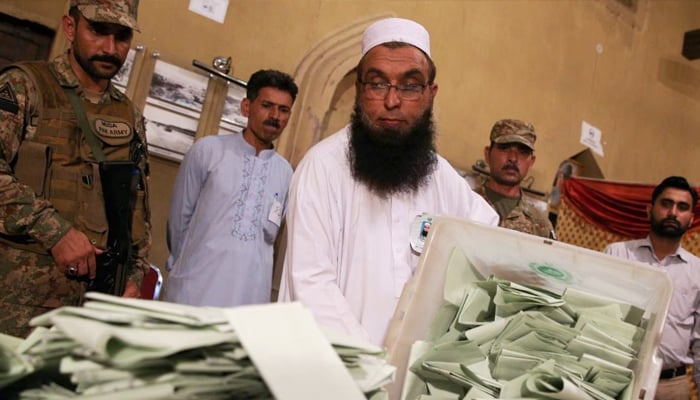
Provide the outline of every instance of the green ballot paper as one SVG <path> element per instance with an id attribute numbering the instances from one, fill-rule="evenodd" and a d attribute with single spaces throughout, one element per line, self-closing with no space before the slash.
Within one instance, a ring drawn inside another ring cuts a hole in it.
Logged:
<path id="1" fill-rule="evenodd" d="M 298 302 L 231 308 L 201 308 L 161 302 L 122 298 L 100 293 L 87 293 L 84 307 L 61 307 L 31 320 L 37 328 L 24 340 L 0 334 L 0 398 L 59 400 L 78 398 L 97 400 L 137 399 L 142 400 L 197 399 L 284 399 L 315 398 L 301 393 L 312 393 L 325 398 L 387 400 L 384 386 L 393 379 L 396 369 L 385 361 L 383 349 L 365 341 L 319 329 L 310 313 Z"/>
<path id="2" fill-rule="evenodd" d="M 451 280 L 445 284 L 445 304 L 433 322 L 428 340 L 413 348 L 412 361 L 402 398 L 411 400 L 437 398 L 474 399 L 505 398 L 509 399 L 616 400 L 630 400 L 627 389 L 635 380 L 631 366 L 638 362 L 637 356 L 644 333 L 643 309 L 575 289 L 568 289 L 560 295 L 535 287 L 495 278 L 478 279 L 464 272 L 465 257 L 455 248 L 451 253 L 447 273 Z M 452 266 L 462 272 L 451 271 Z M 462 299 L 455 297 L 460 292 Z"/>

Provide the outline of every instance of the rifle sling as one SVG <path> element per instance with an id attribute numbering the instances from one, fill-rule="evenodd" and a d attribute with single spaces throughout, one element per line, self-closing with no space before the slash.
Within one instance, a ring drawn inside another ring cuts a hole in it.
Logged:
<path id="1" fill-rule="evenodd" d="M 65 92 L 70 101 L 75 112 L 82 132 L 94 155 L 98 162 L 102 162 L 106 160 L 100 143 L 94 134 L 81 104 L 80 105 L 80 100 L 74 88 L 65 88 Z"/>

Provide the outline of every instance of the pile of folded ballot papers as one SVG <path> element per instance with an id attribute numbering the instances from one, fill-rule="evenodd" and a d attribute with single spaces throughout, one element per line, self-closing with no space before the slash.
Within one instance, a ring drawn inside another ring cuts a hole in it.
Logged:
<path id="1" fill-rule="evenodd" d="M 443 318 L 433 323 L 443 326 L 445 333 L 433 341 L 420 341 L 413 345 L 410 370 L 425 383 L 413 389 L 417 394 L 406 393 L 406 398 L 472 399 L 525 398 L 596 399 L 601 400 L 618 399 L 635 377 L 632 369 L 644 335 L 642 324 L 643 310 L 626 304 L 610 302 L 592 294 L 569 288 L 561 296 L 505 280 L 489 279 L 465 284 L 463 300 L 456 313 L 442 312 L 437 314 Z"/>
<path id="2" fill-rule="evenodd" d="M 628 400 L 653 398 L 662 364 L 656 354 L 672 294 L 672 283 L 666 274 L 657 268 L 574 246 L 498 227 L 488 226 L 457 218 L 439 217 L 434 220 L 413 278 L 406 284 L 386 336 L 387 360 L 397 367 L 396 378 L 385 387 L 391 397 L 400 400 L 551 399 L 579 400 Z"/>
<path id="3" fill-rule="evenodd" d="M 320 330 L 307 310 L 297 303 L 273 304 L 225 309 L 187 306 L 164 302 L 122 298 L 89 291 L 83 306 L 59 308 L 35 318 L 31 322 L 36 328 L 25 340 L 0 334 L 0 399 L 270 399 L 317 398 L 327 396 L 344 399 L 385 399 L 387 394 L 381 388 L 393 378 L 394 368 L 386 363 L 381 349 L 371 344 Z"/>

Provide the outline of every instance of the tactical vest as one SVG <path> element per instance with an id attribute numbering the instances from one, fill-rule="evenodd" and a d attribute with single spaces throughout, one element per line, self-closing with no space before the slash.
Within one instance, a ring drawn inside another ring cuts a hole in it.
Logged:
<path id="1" fill-rule="evenodd" d="M 13 65 L 27 72 L 41 95 L 36 132 L 23 139 L 14 167 L 14 172 L 19 182 L 32 188 L 38 197 L 49 200 L 63 218 L 73 223 L 73 227 L 85 233 L 93 245 L 102 249 L 106 247 L 108 230 L 98 164 L 80 128 L 76 115 L 66 94 L 48 64 L 40 62 L 27 62 Z M 136 158 L 135 149 L 146 149 L 135 129 L 133 104 L 125 97 L 123 101 L 113 101 L 108 104 L 94 104 L 87 101 L 80 101 L 95 135 L 99 140 L 106 160 L 127 160 Z M 145 238 L 145 226 L 147 215 L 146 181 L 144 173 L 146 166 L 145 157 L 140 157 L 138 167 L 141 177 L 136 199 L 132 228 L 132 243 L 136 244 Z M 28 237 L 4 237 L 4 241 L 16 247 L 46 254 L 46 249 Z"/>
<path id="2" fill-rule="evenodd" d="M 518 205 L 504 218 L 499 220 L 499 226 L 509 229 L 547 238 L 555 238 L 554 233 L 547 217 L 536 208 L 525 195 L 521 195 Z M 495 206 L 491 199 L 487 196 L 485 184 L 481 184 L 473 190 L 485 199 L 490 206 L 496 210 Z"/>

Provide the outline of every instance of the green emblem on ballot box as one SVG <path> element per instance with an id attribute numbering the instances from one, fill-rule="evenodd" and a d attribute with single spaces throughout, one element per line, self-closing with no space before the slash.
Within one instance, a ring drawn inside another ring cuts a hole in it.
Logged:
<path id="1" fill-rule="evenodd" d="M 549 279 L 552 278 L 556 280 L 561 281 L 566 283 L 570 283 L 574 280 L 572 274 L 565 270 L 556 267 L 551 265 L 543 264 L 539 264 L 534 262 L 529 264 L 530 268 L 536 273 Z"/>

